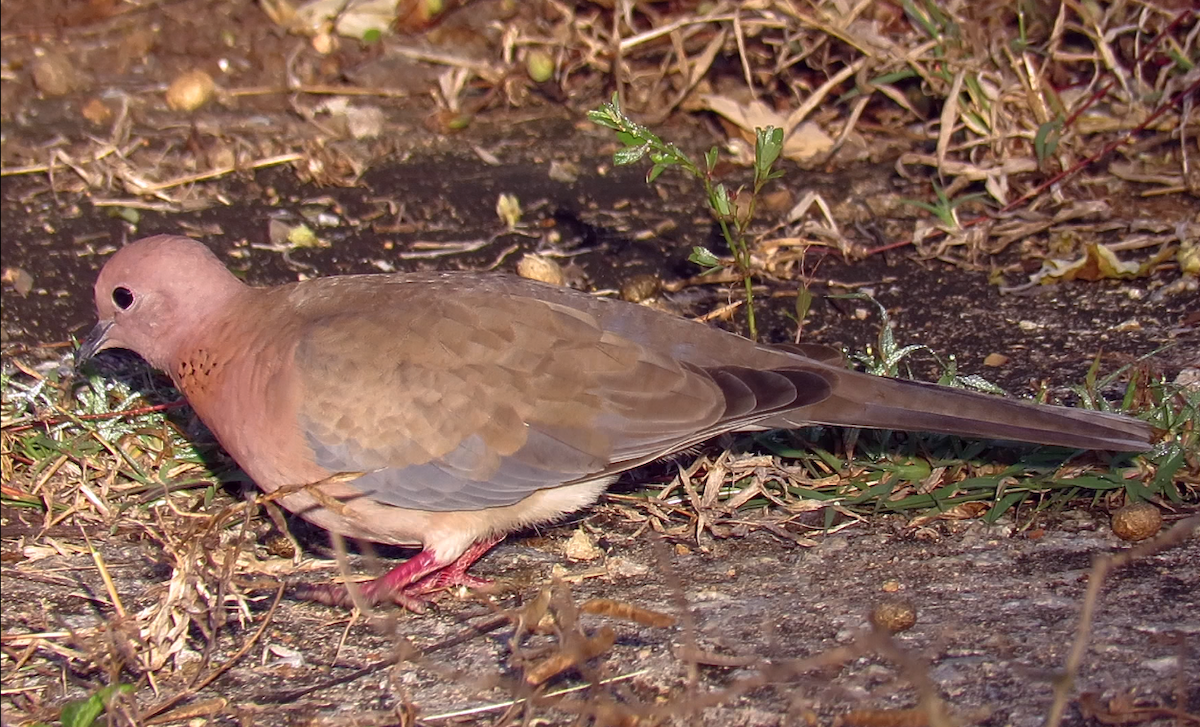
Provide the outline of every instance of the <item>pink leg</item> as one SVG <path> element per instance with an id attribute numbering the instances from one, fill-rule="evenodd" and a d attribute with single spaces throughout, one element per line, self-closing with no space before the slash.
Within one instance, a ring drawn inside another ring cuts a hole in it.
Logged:
<path id="1" fill-rule="evenodd" d="M 386 600 L 392 600 L 409 610 L 420 613 L 425 610 L 424 599 L 408 597 L 403 592 L 405 588 L 450 564 L 438 562 L 432 551 L 423 550 L 416 555 L 385 574 L 371 581 L 355 585 L 365 603 L 376 604 Z M 328 584 L 304 584 L 295 591 L 298 598 L 323 603 L 327 605 L 346 608 L 354 608 L 354 602 L 346 585 Z"/>
<path id="2" fill-rule="evenodd" d="M 493 537 L 475 543 L 465 552 L 450 563 L 439 563 L 432 551 L 426 549 L 385 574 L 371 581 L 356 586 L 366 604 L 375 604 L 390 600 L 411 611 L 421 613 L 425 611 L 428 593 L 456 585 L 475 587 L 486 585 L 489 581 L 468 575 L 465 570 L 503 538 Z M 351 609 L 355 605 L 346 585 L 320 584 L 300 586 L 296 593 L 298 598 Z"/>
<path id="3" fill-rule="evenodd" d="M 502 540 L 504 536 L 494 536 L 476 542 L 453 562 L 438 571 L 432 572 L 404 589 L 405 595 L 419 597 L 435 591 L 461 585 L 471 588 L 482 588 L 493 584 L 490 580 L 469 575 L 466 572 L 469 567 Z"/>

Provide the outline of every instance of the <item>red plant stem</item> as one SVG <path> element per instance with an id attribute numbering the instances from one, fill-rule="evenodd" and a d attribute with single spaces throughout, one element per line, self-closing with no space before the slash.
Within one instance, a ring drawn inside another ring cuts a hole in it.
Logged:
<path id="1" fill-rule="evenodd" d="M 1170 33 L 1189 15 L 1189 11 L 1183 11 L 1175 18 L 1143 48 L 1134 62 L 1135 65 L 1142 63 L 1148 55 L 1159 43 L 1165 37 Z M 1063 123 L 1063 128 L 1069 128 L 1080 115 L 1102 98 L 1115 83 L 1114 79 L 1109 79 L 1103 86 L 1089 97 L 1080 107 L 1070 114 Z"/>
<path id="2" fill-rule="evenodd" d="M 132 417 L 174 409 L 186 405 L 186 401 L 182 398 L 171 402 L 113 412 L 75 415 L 69 418 L 62 418 L 39 420 L 32 423 L 12 427 L 6 430 L 14 433 L 28 430 L 38 426 L 52 426 L 78 420 L 92 421 Z"/>

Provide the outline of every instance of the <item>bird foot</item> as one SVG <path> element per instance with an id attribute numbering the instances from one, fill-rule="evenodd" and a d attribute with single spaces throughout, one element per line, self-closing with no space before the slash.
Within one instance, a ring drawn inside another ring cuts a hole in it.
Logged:
<path id="1" fill-rule="evenodd" d="M 432 574 L 404 589 L 405 594 L 415 597 L 423 596 L 438 591 L 460 586 L 472 589 L 485 589 L 494 585 L 494 580 L 473 576 L 465 573 L 459 574 L 452 574 L 444 570 Z"/>
<path id="2" fill-rule="evenodd" d="M 469 567 L 499 542 L 503 537 L 492 537 L 475 543 L 454 561 L 440 570 L 435 571 L 404 588 L 405 595 L 419 598 L 434 592 L 460 586 L 476 589 L 486 588 L 493 585 L 493 580 L 472 576 L 466 572 Z"/>
<path id="3" fill-rule="evenodd" d="M 490 580 L 469 575 L 466 570 L 503 538 L 493 537 L 475 543 L 451 563 L 439 563 L 432 551 L 425 550 L 385 574 L 371 581 L 351 586 L 335 584 L 303 584 L 295 589 L 296 598 L 348 609 L 355 607 L 355 599 L 350 592 L 350 588 L 357 589 L 361 601 L 370 606 L 390 601 L 414 613 L 425 613 L 432 593 L 461 585 L 470 588 L 482 588 L 492 584 Z"/>

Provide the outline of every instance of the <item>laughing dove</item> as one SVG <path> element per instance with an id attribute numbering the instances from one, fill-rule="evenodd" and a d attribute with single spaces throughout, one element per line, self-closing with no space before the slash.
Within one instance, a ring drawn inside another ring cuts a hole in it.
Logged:
<path id="1" fill-rule="evenodd" d="M 820 424 L 939 432 L 1092 449 L 1139 451 L 1150 448 L 1152 429 L 1141 421 L 1119 415 L 1013 401 L 957 389 L 858 373 L 802 347 L 760 345 L 740 336 L 640 306 L 501 275 L 440 272 L 329 277 L 267 288 L 248 287 L 233 276 L 204 244 L 178 236 L 155 236 L 126 245 L 106 263 L 94 288 L 99 322 L 80 351 L 80 360 L 106 348 L 127 348 L 167 372 L 228 453 L 267 493 L 286 488 L 281 504 L 323 528 L 359 539 L 423 547 L 422 552 L 360 590 L 368 602 L 391 600 L 416 609 L 431 589 L 474 581 L 465 569 L 507 533 L 588 507 L 621 472 L 726 432 Z M 327 603 L 349 603 L 345 587 L 321 586 L 312 595 Z"/>

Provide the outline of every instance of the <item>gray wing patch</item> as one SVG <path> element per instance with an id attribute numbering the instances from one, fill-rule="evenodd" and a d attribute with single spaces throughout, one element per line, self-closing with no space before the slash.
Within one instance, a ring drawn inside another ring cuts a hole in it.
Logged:
<path id="1" fill-rule="evenodd" d="M 545 433 L 531 429 L 525 445 L 511 456 L 498 456 L 487 448 L 481 437 L 472 435 L 443 457 L 422 464 L 374 469 L 349 483 L 371 499 L 398 507 L 436 512 L 478 510 L 515 504 L 539 490 L 589 478 L 604 471 L 608 463 L 606 459 L 592 457 Z M 369 469 L 362 464 L 375 459 L 370 452 L 360 452 L 351 442 L 332 443 L 319 441 L 308 428 L 306 435 L 318 465 L 335 472 L 348 472 Z"/>
<path id="2" fill-rule="evenodd" d="M 393 506 L 426 511 L 472 511 L 515 504 L 539 490 L 608 475 L 654 459 L 676 449 L 780 411 L 804 406 L 827 398 L 831 389 L 828 380 L 819 374 L 797 370 L 762 371 L 740 367 L 722 367 L 706 370 L 723 395 L 724 415 L 686 426 L 658 418 L 641 419 L 608 412 L 595 419 L 592 432 L 574 431 L 568 428 L 546 429 L 527 423 L 525 444 L 510 455 L 498 455 L 477 433 L 467 437 L 453 450 L 428 462 L 388 468 L 375 450 L 363 448 L 351 438 L 333 442 L 326 429 L 325 440 L 316 433 L 322 430 L 306 420 L 305 433 L 317 463 L 332 472 L 370 471 L 350 483 L 367 497 Z M 596 447 L 597 436 L 616 447 Z"/>

